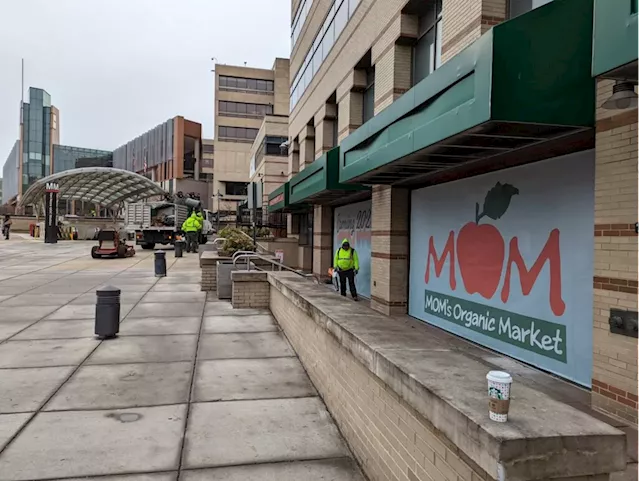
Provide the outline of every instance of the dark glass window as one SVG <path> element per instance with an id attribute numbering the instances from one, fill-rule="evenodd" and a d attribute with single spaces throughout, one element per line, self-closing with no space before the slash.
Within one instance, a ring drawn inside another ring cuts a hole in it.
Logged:
<path id="1" fill-rule="evenodd" d="M 212 144 L 203 144 L 202 149 L 203 153 L 214 153 L 214 145 Z"/>
<path id="2" fill-rule="evenodd" d="M 366 74 L 367 81 L 367 85 L 364 91 L 363 96 L 363 122 L 366 122 L 374 116 L 375 84 L 375 66 L 371 66 L 373 67 L 368 68 Z"/>
<path id="3" fill-rule="evenodd" d="M 246 90 L 265 92 L 273 92 L 274 86 L 273 81 L 269 80 L 252 79 L 239 77 L 219 76 L 219 87 L 224 88 Z"/>
<path id="4" fill-rule="evenodd" d="M 414 85 L 425 78 L 441 65 L 442 37 L 442 0 L 437 0 L 426 4 L 419 18 L 418 40 L 416 42 L 413 49 L 413 66 L 412 79 Z"/>
<path id="5" fill-rule="evenodd" d="M 247 195 L 247 183 L 237 182 L 225 182 L 225 191 L 226 195 Z"/>

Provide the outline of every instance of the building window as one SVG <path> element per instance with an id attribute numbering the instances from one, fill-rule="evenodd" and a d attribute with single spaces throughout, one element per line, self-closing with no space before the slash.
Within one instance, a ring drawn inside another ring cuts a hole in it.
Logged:
<path id="1" fill-rule="evenodd" d="M 247 194 L 248 184 L 240 182 L 225 182 L 225 195 L 246 196 Z"/>
<path id="2" fill-rule="evenodd" d="M 273 114 L 273 105 L 269 104 L 261 104 L 226 101 L 218 101 L 218 113 L 223 116 L 244 117 L 262 117 Z"/>
<path id="3" fill-rule="evenodd" d="M 313 0 L 302 0 L 299 6 L 297 11 L 294 16 L 294 20 L 292 24 L 291 31 L 291 50 L 293 50 L 301 31 L 309 12 L 311 7 L 313 3 Z"/>
<path id="4" fill-rule="evenodd" d="M 238 90 L 261 93 L 273 93 L 274 89 L 274 82 L 271 80 L 251 79 L 239 77 L 226 76 L 220 75 L 218 80 L 220 90 Z"/>
<path id="5" fill-rule="evenodd" d="M 235 127 L 219 126 L 218 129 L 218 136 L 221 138 L 230 139 L 234 139 L 242 141 L 253 141 L 256 137 L 259 130 L 254 128 Z"/>
<path id="6" fill-rule="evenodd" d="M 532 10 L 548 3 L 553 0 L 509 0 L 508 5 L 508 18 L 511 19 L 528 12 Z"/>
<path id="7" fill-rule="evenodd" d="M 203 144 L 202 147 L 202 152 L 206 154 L 213 154 L 214 152 L 214 145 L 212 144 Z"/>
<path id="8" fill-rule="evenodd" d="M 367 122 L 370 119 L 374 116 L 375 98 L 375 66 L 372 66 L 366 69 L 366 80 L 367 84 L 363 94 L 363 123 Z"/>
<path id="9" fill-rule="evenodd" d="M 290 96 L 290 110 L 294 110 L 293 109 L 302 96 L 342 32 L 359 4 L 361 0 L 334 0 L 322 25 L 316 35 L 311 47 L 306 54 L 304 62 L 291 83 Z"/>
<path id="10" fill-rule="evenodd" d="M 442 41 L 442 0 L 436 0 L 426 4 L 424 10 L 419 17 L 419 26 L 418 39 L 413 49 L 413 69 L 412 76 L 414 85 L 418 83 L 429 75 L 441 65 Z"/>
<path id="11" fill-rule="evenodd" d="M 296 214 L 298 218 L 298 246 L 313 247 L 313 211 L 309 211 L 308 213 Z"/>

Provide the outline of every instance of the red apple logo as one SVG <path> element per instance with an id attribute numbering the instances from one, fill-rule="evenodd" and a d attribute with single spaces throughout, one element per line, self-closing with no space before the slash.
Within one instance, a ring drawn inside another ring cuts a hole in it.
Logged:
<path id="1" fill-rule="evenodd" d="M 480 219 L 487 217 L 496 220 L 502 217 L 508 208 L 512 197 L 519 194 L 518 189 L 511 185 L 498 182 L 487 194 L 484 201 L 482 214 L 479 210 L 479 204 L 476 203 L 476 217 L 475 222 L 469 222 L 460 229 L 457 239 L 456 247 L 460 271 L 466 291 L 470 294 L 477 293 L 487 299 L 491 299 L 497 290 L 500 282 L 505 256 L 505 242 L 500 232 L 495 226 L 488 224 L 479 224 Z"/>

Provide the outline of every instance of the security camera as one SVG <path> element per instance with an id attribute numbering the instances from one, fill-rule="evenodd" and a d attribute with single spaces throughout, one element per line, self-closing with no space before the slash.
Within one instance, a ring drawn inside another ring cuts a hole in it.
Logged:
<path id="1" fill-rule="evenodd" d="M 290 141 L 288 140 L 279 145 L 282 150 L 283 148 L 283 150 L 288 148 L 290 144 Z"/>

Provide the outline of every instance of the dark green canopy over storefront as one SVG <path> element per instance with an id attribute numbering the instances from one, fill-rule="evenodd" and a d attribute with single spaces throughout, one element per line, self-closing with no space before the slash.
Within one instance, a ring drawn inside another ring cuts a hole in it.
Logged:
<path id="1" fill-rule="evenodd" d="M 556 0 L 526 14 L 496 26 L 467 48 L 454 57 L 341 142 L 339 182 L 344 183 L 411 185 L 427 184 L 450 175 L 454 178 L 464 172 L 468 175 L 547 158 L 593 147 L 595 114 L 595 81 L 592 76 L 593 2 L 584 0 Z"/>
<path id="2" fill-rule="evenodd" d="M 638 80 L 638 0 L 594 0 L 593 54 L 593 61 L 592 72 L 593 76 L 602 76 L 610 78 L 634 80 Z"/>
<path id="3" fill-rule="evenodd" d="M 289 186 L 290 182 L 286 182 L 269 194 L 268 201 L 268 212 L 273 213 L 277 212 L 292 213 L 304 212 L 309 210 L 311 206 L 307 204 L 297 204 L 293 205 L 290 201 L 290 188 Z"/>
<path id="4" fill-rule="evenodd" d="M 346 198 L 351 199 L 354 194 L 362 193 L 365 197 L 370 191 L 370 187 L 353 184 L 340 184 L 339 179 L 339 167 L 340 148 L 336 147 L 323 155 L 292 178 L 289 182 L 289 200 L 291 204 L 307 203 L 316 204 L 330 204 L 339 203 Z"/>

